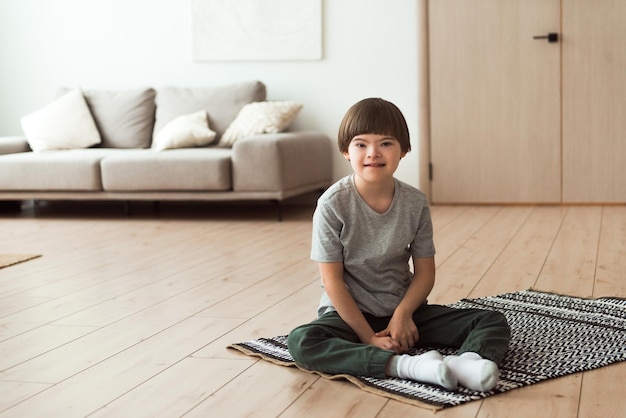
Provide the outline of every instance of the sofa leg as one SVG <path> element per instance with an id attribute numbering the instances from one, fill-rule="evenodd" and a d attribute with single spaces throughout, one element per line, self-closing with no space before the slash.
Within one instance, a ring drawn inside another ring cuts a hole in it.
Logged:
<path id="1" fill-rule="evenodd" d="M 277 218 L 278 222 L 281 222 L 282 220 L 282 208 L 279 200 L 271 200 L 272 203 L 276 206 L 277 212 Z"/>

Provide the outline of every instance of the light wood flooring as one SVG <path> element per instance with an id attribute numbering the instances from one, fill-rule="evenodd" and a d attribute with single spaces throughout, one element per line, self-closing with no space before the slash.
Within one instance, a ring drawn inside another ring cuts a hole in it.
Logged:
<path id="1" fill-rule="evenodd" d="M 283 222 L 278 223 L 271 205 L 162 205 L 160 212 L 145 204 L 134 204 L 128 217 L 120 204 L 81 204 L 44 205 L 0 214 L 0 253 L 41 253 L 43 257 L 0 270 L 0 417 L 245 417 L 432 417 L 434 412 L 366 393 L 346 381 L 330 381 L 298 370 L 269 364 L 225 348 L 229 343 L 288 333 L 294 326 L 313 319 L 320 292 L 316 265 L 309 260 L 311 206 L 285 207 Z M 586 297 L 626 296 L 626 206 L 433 206 L 438 274 L 431 302 L 441 303 L 531 288 Z M 436 417 L 626 417 L 626 362 L 589 372 L 556 379 L 439 412 Z"/>

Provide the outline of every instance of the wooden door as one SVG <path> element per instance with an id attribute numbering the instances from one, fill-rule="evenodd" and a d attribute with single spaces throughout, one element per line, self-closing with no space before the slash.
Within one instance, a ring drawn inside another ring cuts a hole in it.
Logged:
<path id="1" fill-rule="evenodd" d="M 579 202 L 626 202 L 626 2 L 613 0 L 563 0 L 563 7 L 563 201 L 572 203 Z"/>
<path id="2" fill-rule="evenodd" d="M 429 5 L 429 30 L 431 159 L 432 165 L 431 198 L 432 203 L 454 203 L 559 202 L 561 198 L 560 83 L 560 45 L 532 37 L 560 31 L 560 0 L 430 0 Z"/>

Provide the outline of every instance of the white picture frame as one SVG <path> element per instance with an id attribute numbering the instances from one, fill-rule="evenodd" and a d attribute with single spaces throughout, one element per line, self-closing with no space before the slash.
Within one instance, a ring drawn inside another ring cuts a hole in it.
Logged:
<path id="1" fill-rule="evenodd" d="M 192 0 L 193 51 L 194 59 L 198 61 L 266 61 L 295 60 L 320 60 L 322 56 L 322 0 Z"/>

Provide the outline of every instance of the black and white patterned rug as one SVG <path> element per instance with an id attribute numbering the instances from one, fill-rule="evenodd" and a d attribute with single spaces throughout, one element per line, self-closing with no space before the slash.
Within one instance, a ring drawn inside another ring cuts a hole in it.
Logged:
<path id="1" fill-rule="evenodd" d="M 529 290 L 467 300 L 448 305 L 458 309 L 475 308 L 499 311 L 505 314 L 511 327 L 512 335 L 508 351 L 500 367 L 500 379 L 495 389 L 489 392 L 476 392 L 463 388 L 453 391 L 434 386 L 396 378 L 380 379 L 359 376 L 318 374 L 329 379 L 344 378 L 366 391 L 435 410 L 451 407 L 550 379 L 597 368 L 626 360 L 626 299 L 608 297 L 596 299 L 585 299 Z M 233 344 L 229 346 L 244 353 L 286 366 L 295 366 L 286 346 L 286 335 Z M 445 355 L 454 352 L 438 349 Z M 428 350 L 413 350 L 414 355 Z"/>

